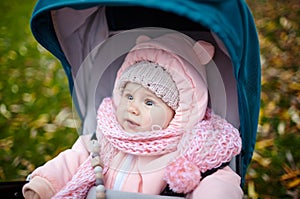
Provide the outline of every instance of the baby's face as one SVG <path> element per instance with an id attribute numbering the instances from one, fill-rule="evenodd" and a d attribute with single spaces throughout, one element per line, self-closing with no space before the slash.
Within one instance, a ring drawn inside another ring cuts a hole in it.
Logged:
<path id="1" fill-rule="evenodd" d="M 121 97 L 120 103 L 117 108 L 117 120 L 126 132 L 132 133 L 137 132 L 142 132 L 161 129 L 164 129 L 168 126 L 174 115 L 174 111 L 159 98 L 153 93 L 149 90 L 138 84 L 128 82 L 125 87 L 123 93 Z"/>

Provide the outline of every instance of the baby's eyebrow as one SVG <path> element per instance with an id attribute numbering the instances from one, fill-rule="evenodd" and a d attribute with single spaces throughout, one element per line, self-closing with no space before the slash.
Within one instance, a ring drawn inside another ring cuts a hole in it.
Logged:
<path id="1" fill-rule="evenodd" d="M 158 98 L 153 92 L 149 91 L 145 93 L 146 97 L 151 97 L 149 98 L 154 99 Z"/>

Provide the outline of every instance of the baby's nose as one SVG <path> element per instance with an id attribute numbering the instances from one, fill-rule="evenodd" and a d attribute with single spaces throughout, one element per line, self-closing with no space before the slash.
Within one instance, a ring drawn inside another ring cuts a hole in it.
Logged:
<path id="1" fill-rule="evenodd" d="M 138 104 L 137 106 L 136 102 L 131 102 L 128 107 L 128 112 L 132 113 L 130 114 L 138 115 L 140 111 L 139 112 Z"/>

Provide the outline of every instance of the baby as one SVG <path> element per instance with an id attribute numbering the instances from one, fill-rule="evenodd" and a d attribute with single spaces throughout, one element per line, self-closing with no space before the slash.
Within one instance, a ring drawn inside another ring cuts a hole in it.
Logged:
<path id="1" fill-rule="evenodd" d="M 168 192 L 166 189 L 189 198 L 227 198 L 240 199 L 243 195 L 240 185 L 240 177 L 227 166 L 229 161 L 241 151 L 241 140 L 238 130 L 223 119 L 212 113 L 208 107 L 208 93 L 204 66 L 211 61 L 214 54 L 214 47 L 205 41 L 193 42 L 179 34 L 167 34 L 153 39 L 144 36 L 138 37 L 136 45 L 128 54 L 118 72 L 116 79 L 112 98 L 105 98 L 99 106 L 97 114 L 97 128 L 96 133 L 97 141 L 91 152 L 83 145 L 84 136 L 80 137 L 71 149 L 66 151 L 33 172 L 31 181 L 23 187 L 24 198 L 67 198 L 85 198 L 93 195 L 89 191 L 96 185 L 96 198 L 105 198 L 105 189 L 156 195 Z M 199 67 L 196 71 L 195 67 Z"/>
<path id="2" fill-rule="evenodd" d="M 119 105 L 117 107 L 116 115 L 118 123 L 120 124 L 125 131 L 130 133 L 150 131 L 156 128 L 160 129 L 164 129 L 168 126 L 174 115 L 174 111 L 178 105 L 179 94 L 174 82 L 168 73 L 163 68 L 156 64 L 147 62 L 140 62 L 130 67 L 122 76 L 119 81 L 121 92 L 122 93 Z"/>

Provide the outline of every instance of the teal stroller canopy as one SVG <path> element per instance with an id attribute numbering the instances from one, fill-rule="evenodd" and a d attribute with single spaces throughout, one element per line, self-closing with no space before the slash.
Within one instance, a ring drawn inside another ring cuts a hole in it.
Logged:
<path id="1" fill-rule="evenodd" d="M 32 14 L 31 25 L 32 32 L 37 41 L 59 59 L 65 71 L 69 81 L 70 91 L 73 95 L 77 110 L 85 125 L 85 120 L 89 119 L 86 103 L 82 86 L 76 86 L 74 80 L 80 65 L 91 50 L 111 35 L 121 31 L 144 27 L 159 27 L 171 29 L 185 33 L 194 38 L 204 38 L 218 46 L 217 51 L 215 62 L 218 66 L 223 79 L 226 92 L 228 112 L 225 118 L 239 128 L 242 139 L 242 152 L 236 160 L 235 171 L 241 175 L 243 184 L 246 171 L 251 160 L 255 145 L 260 105 L 260 88 L 261 82 L 259 45 L 257 33 L 251 12 L 244 0 L 162 0 L 84 0 L 80 1 L 72 0 L 39 0 Z M 226 64 L 228 68 L 221 66 Z"/>

